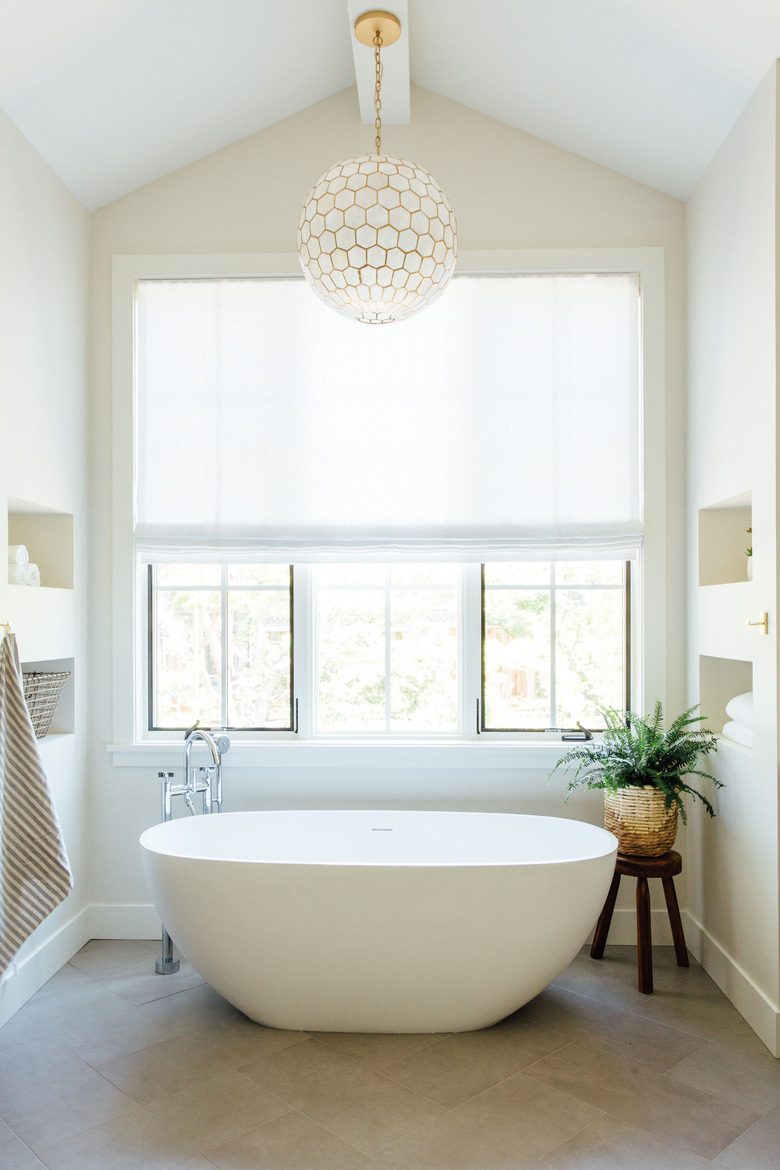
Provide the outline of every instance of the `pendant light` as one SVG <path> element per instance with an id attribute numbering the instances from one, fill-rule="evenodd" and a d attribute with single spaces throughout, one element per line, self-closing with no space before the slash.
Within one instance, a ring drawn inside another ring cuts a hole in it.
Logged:
<path id="1" fill-rule="evenodd" d="M 324 302 L 340 313 L 364 323 L 381 324 L 404 319 L 426 307 L 441 294 L 452 276 L 457 253 L 456 220 L 449 200 L 433 177 L 416 163 L 381 153 L 381 47 L 395 43 L 402 29 L 397 17 L 384 11 L 369 11 L 358 18 L 353 29 L 360 43 L 375 47 L 375 153 L 343 160 L 327 170 L 314 185 L 301 210 L 296 243 L 305 278 Z"/>

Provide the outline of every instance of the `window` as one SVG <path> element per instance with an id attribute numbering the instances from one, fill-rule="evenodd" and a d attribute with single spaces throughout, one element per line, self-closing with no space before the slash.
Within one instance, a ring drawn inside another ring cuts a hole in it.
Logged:
<path id="1" fill-rule="evenodd" d="M 460 629 L 459 611 L 460 567 L 447 564 L 350 564 L 318 567 L 315 571 L 316 626 L 314 671 L 316 703 L 315 729 L 319 732 L 452 733 L 460 729 L 459 691 Z"/>
<path id="2" fill-rule="evenodd" d="M 149 702 L 149 730 L 184 730 L 199 719 L 202 725 L 250 730 L 293 729 L 292 571 L 290 566 L 195 564 L 149 565 Z"/>
<path id="3" fill-rule="evenodd" d="M 663 691 L 663 260 L 660 250 L 550 255 L 565 272 L 546 272 L 542 253 L 463 257 L 447 296 L 395 331 L 363 330 L 330 314 L 278 258 L 118 258 L 115 262 L 115 680 L 116 743 L 167 738 L 196 719 L 245 729 L 249 740 L 435 738 L 481 740 L 522 738 L 591 720 L 595 704 L 624 705 L 630 684 L 640 705 L 642 684 Z M 263 624 L 257 581 L 237 590 L 235 574 L 285 566 L 288 622 Z M 581 566 L 610 563 L 619 564 L 620 580 L 583 580 Z M 253 678 L 259 662 L 272 667 L 273 687 L 259 694 Z M 408 576 L 407 566 L 453 574 L 449 581 Z M 629 561 L 636 619 L 629 625 Z M 545 581 L 529 579 L 529 565 L 544 566 Z M 135 619 L 124 622 L 134 582 Z M 520 602 L 526 628 L 510 618 Z M 641 459 L 642 443 L 651 444 L 654 460 Z M 628 655 L 632 635 L 644 656 Z M 651 518 L 643 534 L 643 500 Z M 445 604 L 426 604 L 438 590 Z"/>
<path id="4" fill-rule="evenodd" d="M 630 563 L 618 561 L 563 561 L 490 564 L 482 566 L 482 730 L 524 730 L 569 729 L 580 724 L 592 729 L 604 726 L 597 708 L 605 706 L 621 709 L 629 707 L 630 606 L 628 588 Z"/>
<path id="5" fill-rule="evenodd" d="M 480 638 L 480 734 L 599 728 L 599 706 L 627 707 L 629 687 L 629 561 L 598 561 L 491 563 L 480 566 L 443 564 L 338 564 L 298 570 L 301 591 L 309 592 L 310 632 L 301 639 L 311 652 L 297 655 L 300 693 L 311 697 L 314 737 L 379 737 L 463 736 L 465 698 L 478 685 L 467 666 L 466 645 Z M 165 565 L 149 567 L 150 629 L 150 730 L 181 730 L 200 718 L 202 724 L 249 732 L 294 730 L 292 615 L 293 567 L 270 565 Z M 462 604 L 478 574 L 481 586 L 479 609 Z"/>

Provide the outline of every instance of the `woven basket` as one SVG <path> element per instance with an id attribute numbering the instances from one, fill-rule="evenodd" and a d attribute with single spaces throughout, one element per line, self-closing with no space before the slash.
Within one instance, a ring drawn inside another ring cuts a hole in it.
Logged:
<path id="1" fill-rule="evenodd" d="M 71 673 L 67 672 L 29 672 L 23 674 L 24 694 L 34 732 L 38 739 L 45 737 L 48 732 L 52 719 L 66 681 Z"/>
<path id="2" fill-rule="evenodd" d="M 662 856 L 672 848 L 677 834 L 678 810 L 676 803 L 667 811 L 663 793 L 652 786 L 623 788 L 615 792 L 605 792 L 605 827 L 618 838 L 620 853 L 639 856 Z"/>

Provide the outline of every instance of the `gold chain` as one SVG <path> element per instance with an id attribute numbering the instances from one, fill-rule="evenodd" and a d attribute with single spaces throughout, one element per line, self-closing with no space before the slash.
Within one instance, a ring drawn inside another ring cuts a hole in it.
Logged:
<path id="1" fill-rule="evenodd" d="M 375 109 L 375 127 L 376 133 L 375 144 L 377 156 L 381 155 L 381 74 L 380 51 L 383 41 L 380 33 L 377 31 L 373 39 L 373 43 L 375 47 L 375 97 L 374 101 Z"/>

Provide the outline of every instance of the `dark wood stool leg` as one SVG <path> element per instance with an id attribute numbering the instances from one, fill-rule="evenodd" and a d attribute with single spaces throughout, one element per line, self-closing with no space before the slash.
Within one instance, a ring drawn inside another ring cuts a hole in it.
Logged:
<path id="1" fill-rule="evenodd" d="M 616 871 L 613 877 L 609 892 L 597 924 L 591 949 L 590 956 L 595 959 L 602 959 L 619 888 L 621 875 Z"/>
<path id="2" fill-rule="evenodd" d="M 637 925 L 638 957 L 638 986 L 640 993 L 651 994 L 653 990 L 652 942 L 650 909 L 650 899 L 647 878 L 638 875 L 636 897 Z"/>
<path id="3" fill-rule="evenodd" d="M 673 938 L 678 967 L 689 967 L 689 960 L 674 882 L 673 877 L 663 877 L 662 881 Z"/>

